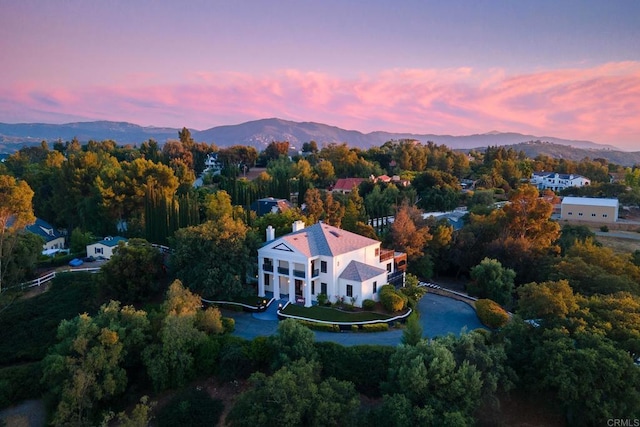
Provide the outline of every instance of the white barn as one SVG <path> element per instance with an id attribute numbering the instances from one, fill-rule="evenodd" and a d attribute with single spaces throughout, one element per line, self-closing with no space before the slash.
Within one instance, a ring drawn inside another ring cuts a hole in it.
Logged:
<path id="1" fill-rule="evenodd" d="M 575 197 L 564 197 L 561 203 L 561 219 L 570 220 L 578 220 L 583 221 L 613 223 L 617 221 L 619 210 L 619 203 L 618 199 L 597 198 Z"/>

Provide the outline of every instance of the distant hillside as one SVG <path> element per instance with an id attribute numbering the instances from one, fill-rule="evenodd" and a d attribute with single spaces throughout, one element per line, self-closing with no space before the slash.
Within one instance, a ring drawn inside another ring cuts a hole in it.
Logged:
<path id="1" fill-rule="evenodd" d="M 379 146 L 390 140 L 414 139 L 424 143 L 429 141 L 455 149 L 469 149 L 478 147 L 512 145 L 534 140 L 540 140 L 563 146 L 570 146 L 569 151 L 577 148 L 586 149 L 617 149 L 614 147 L 601 145 L 588 141 L 569 140 L 552 137 L 541 137 L 516 133 L 503 133 L 495 131 L 483 134 L 460 136 L 425 134 L 395 133 L 378 131 L 365 134 L 355 130 L 347 130 L 325 124 L 310 122 L 296 122 L 272 118 L 252 121 L 240 124 L 214 127 L 203 131 L 191 130 L 193 138 L 199 142 L 214 143 L 222 147 L 234 145 L 251 145 L 260 150 L 264 148 L 272 141 L 289 141 L 292 147 L 300 149 L 303 143 L 314 140 L 321 146 L 328 143 L 346 143 L 350 146 L 365 149 L 374 146 Z M 76 137 L 83 143 L 91 139 L 98 141 L 110 139 L 120 144 L 139 144 L 151 138 L 163 144 L 170 139 L 178 139 L 178 128 L 144 127 L 124 122 L 97 121 L 56 125 L 36 123 L 30 124 L 8 124 L 0 123 L 0 152 L 13 152 L 25 145 L 39 144 L 43 140 L 53 142 L 58 140 L 69 141 Z"/>
<path id="2" fill-rule="evenodd" d="M 315 140 L 320 146 L 325 143 L 339 143 L 346 142 L 348 145 L 365 149 L 374 146 L 379 146 L 390 140 L 414 139 L 424 143 L 431 141 L 438 144 L 445 145 L 453 149 L 468 149 L 481 146 L 498 145 L 509 145 L 527 141 L 540 139 L 559 144 L 588 148 L 616 148 L 595 143 L 590 141 L 570 140 L 551 137 L 540 137 L 515 133 L 490 132 L 486 134 L 480 134 L 465 136 L 401 133 L 396 133 L 377 131 L 366 134 L 353 130 L 345 130 L 337 127 L 319 123 L 307 122 L 295 122 L 274 118 L 246 122 L 236 125 L 215 127 L 204 131 L 193 133 L 196 140 L 207 142 L 214 142 L 220 146 L 227 146 L 236 144 L 251 145 L 261 149 L 273 141 L 289 141 L 292 146 L 300 149 L 304 142 Z"/>
<path id="3" fill-rule="evenodd" d="M 145 127 L 125 122 L 97 121 L 95 122 L 83 122 L 63 124 L 58 125 L 54 124 L 32 123 L 10 124 L 0 123 L 0 148 L 9 148 L 13 145 L 18 145 L 17 150 L 23 145 L 39 144 L 42 140 L 53 142 L 58 140 L 69 141 L 75 137 L 82 142 L 93 140 L 100 141 L 110 139 L 120 144 L 140 144 L 150 138 L 152 138 L 163 144 L 168 139 L 178 139 L 178 129 L 153 127 Z"/>
<path id="4" fill-rule="evenodd" d="M 553 158 L 572 160 L 578 161 L 588 157 L 591 159 L 602 158 L 607 160 L 611 163 L 626 166 L 640 165 L 640 152 L 625 152 L 617 150 L 607 149 L 599 149 L 579 148 L 572 146 L 562 145 L 548 142 L 536 141 L 529 141 L 507 146 L 518 151 L 522 151 L 530 158 L 534 158 L 539 155 L 546 155 Z"/>

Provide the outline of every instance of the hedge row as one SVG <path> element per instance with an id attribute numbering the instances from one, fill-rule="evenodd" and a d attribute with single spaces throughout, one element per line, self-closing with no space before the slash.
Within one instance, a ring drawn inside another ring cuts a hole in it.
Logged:
<path id="1" fill-rule="evenodd" d="M 506 325 L 509 319 L 508 313 L 497 303 L 489 299 L 480 299 L 475 302 L 475 306 L 478 317 L 483 324 L 490 328 L 495 329 Z"/>
<path id="2" fill-rule="evenodd" d="M 372 324 L 366 324 L 360 325 L 362 331 L 365 332 L 375 332 L 388 331 L 389 327 L 390 326 L 386 323 L 376 323 Z"/>
<path id="3" fill-rule="evenodd" d="M 339 326 L 335 324 L 323 323 L 309 321 L 303 320 L 298 320 L 301 324 L 313 330 L 332 332 L 339 332 L 340 330 Z"/>

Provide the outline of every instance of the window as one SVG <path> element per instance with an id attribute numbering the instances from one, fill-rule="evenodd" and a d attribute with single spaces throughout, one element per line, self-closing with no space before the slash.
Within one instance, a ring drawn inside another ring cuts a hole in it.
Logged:
<path id="1" fill-rule="evenodd" d="M 328 295 L 327 288 L 327 283 L 321 283 L 321 293 L 327 295 Z"/>
<path id="2" fill-rule="evenodd" d="M 312 281 L 311 284 L 311 294 L 314 295 L 315 295 L 315 281 Z"/>
<path id="3" fill-rule="evenodd" d="M 591 216 L 594 217 L 597 215 L 594 213 L 592 213 Z"/>
<path id="4" fill-rule="evenodd" d="M 380 248 L 376 248 L 375 251 L 375 255 L 376 257 L 379 256 L 380 252 Z"/>
<path id="5" fill-rule="evenodd" d="M 103 254 L 103 248 L 96 247 L 95 249 L 95 253 L 98 254 Z"/>
<path id="6" fill-rule="evenodd" d="M 373 285 L 372 293 L 375 294 L 377 293 L 377 281 L 375 281 L 374 280 Z"/>
<path id="7" fill-rule="evenodd" d="M 579 215 L 577 216 L 583 216 L 583 213 L 581 212 L 577 214 Z"/>
<path id="8" fill-rule="evenodd" d="M 568 212 L 568 215 L 572 215 L 573 213 L 572 212 Z"/>
<path id="9" fill-rule="evenodd" d="M 325 261 L 321 261 L 321 265 L 320 267 L 321 273 L 326 273 L 327 271 L 327 262 Z"/>
<path id="10" fill-rule="evenodd" d="M 604 218 L 608 217 L 608 214 L 603 214 L 603 217 L 606 217 Z"/>
<path id="11" fill-rule="evenodd" d="M 387 272 L 391 272 L 392 271 L 391 269 L 391 265 L 393 264 L 389 263 L 386 266 Z"/>
<path id="12" fill-rule="evenodd" d="M 351 285 L 347 285 L 346 288 L 346 296 L 349 297 L 353 297 L 353 286 Z"/>

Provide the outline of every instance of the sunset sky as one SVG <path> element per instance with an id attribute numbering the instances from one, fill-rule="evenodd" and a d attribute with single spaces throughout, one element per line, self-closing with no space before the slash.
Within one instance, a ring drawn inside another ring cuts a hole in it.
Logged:
<path id="1" fill-rule="evenodd" d="M 271 117 L 297 121 L 314 121 L 365 132 L 383 131 L 463 135 L 497 130 L 593 141 L 640 151 L 640 0 L 592 1 L 548 0 L 388 1 L 365 0 L 233 1 L 194 0 L 182 1 L 138 0 L 0 0 L 0 123 L 36 122 L 55 123 L 101 120 L 125 121 L 145 126 L 189 127 L 197 130 Z"/>

